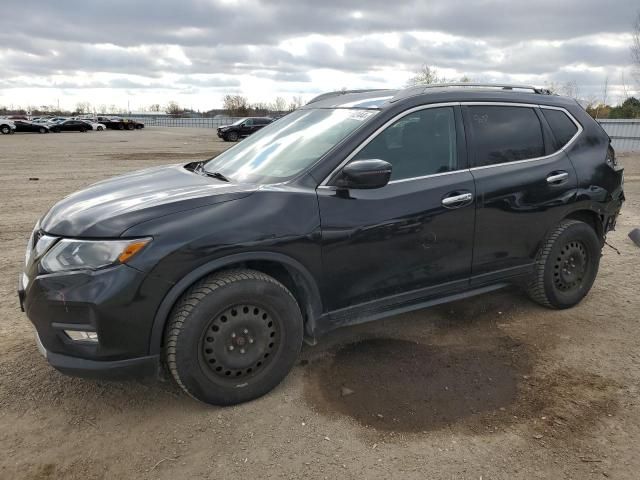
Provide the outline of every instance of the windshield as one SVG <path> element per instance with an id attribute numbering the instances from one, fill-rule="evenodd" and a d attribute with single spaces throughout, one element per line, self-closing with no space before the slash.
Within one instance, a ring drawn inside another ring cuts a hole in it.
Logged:
<path id="1" fill-rule="evenodd" d="M 378 112 L 374 110 L 342 109 L 303 109 L 291 113 L 263 128 L 237 145 L 207 162 L 204 168 L 209 173 L 219 172 L 234 182 L 243 183 L 275 183 L 287 180 L 313 164 L 334 146 Z"/>
<path id="2" fill-rule="evenodd" d="M 229 125 L 235 126 L 239 125 L 245 121 L 247 119 L 245 118 L 240 118 L 240 119 L 236 121 Z"/>

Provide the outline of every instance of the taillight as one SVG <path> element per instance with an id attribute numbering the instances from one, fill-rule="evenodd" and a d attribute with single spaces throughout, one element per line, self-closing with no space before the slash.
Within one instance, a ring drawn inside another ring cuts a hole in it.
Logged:
<path id="1" fill-rule="evenodd" d="M 607 152 L 606 158 L 606 162 L 611 168 L 615 169 L 618 167 L 618 163 L 615 155 L 615 151 L 611 145 L 609 145 Z"/>

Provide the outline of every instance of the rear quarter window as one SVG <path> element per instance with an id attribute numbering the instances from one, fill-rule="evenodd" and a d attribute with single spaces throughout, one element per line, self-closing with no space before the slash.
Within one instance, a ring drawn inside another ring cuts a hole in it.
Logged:
<path id="1" fill-rule="evenodd" d="M 556 141 L 556 148 L 559 149 L 565 146 L 575 135 L 578 131 L 578 128 L 574 122 L 570 119 L 566 113 L 560 110 L 542 108 L 542 112 L 552 131 Z"/>

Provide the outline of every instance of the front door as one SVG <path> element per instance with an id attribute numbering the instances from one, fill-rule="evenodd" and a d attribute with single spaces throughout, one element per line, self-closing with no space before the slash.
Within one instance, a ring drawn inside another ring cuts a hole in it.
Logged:
<path id="1" fill-rule="evenodd" d="M 475 209 L 474 205 L 475 191 L 474 180 L 466 165 L 459 107 L 443 106 L 410 110 L 373 138 L 350 159 L 382 159 L 392 164 L 392 175 L 389 184 L 382 188 L 369 190 L 351 189 L 347 191 L 328 186 L 318 187 L 318 194 L 322 231 L 324 281 L 323 288 L 327 309 L 333 311 L 386 298 L 403 303 L 409 298 L 424 298 L 444 291 L 462 288 L 467 285 L 471 269 Z"/>

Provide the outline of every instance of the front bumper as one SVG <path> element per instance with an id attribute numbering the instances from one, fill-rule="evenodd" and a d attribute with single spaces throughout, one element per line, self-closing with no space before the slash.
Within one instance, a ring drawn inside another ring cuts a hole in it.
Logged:
<path id="1" fill-rule="evenodd" d="M 97 361 L 74 357 L 51 352 L 44 347 L 37 332 L 36 333 L 36 343 L 39 351 L 52 367 L 65 374 L 87 378 L 120 379 L 149 377 L 156 376 L 160 368 L 160 360 L 158 355 L 123 360 L 107 361 Z"/>
<path id="2" fill-rule="evenodd" d="M 159 356 L 149 354 L 151 328 L 156 309 L 170 285 L 125 265 L 120 265 L 108 269 L 60 274 L 36 275 L 31 279 L 21 275 L 18 291 L 21 305 L 37 331 L 37 340 L 49 363 L 58 370 L 72 375 L 113 378 L 156 375 L 159 370 Z M 74 340 L 64 331 L 75 330 L 97 332 L 98 342 Z"/>

